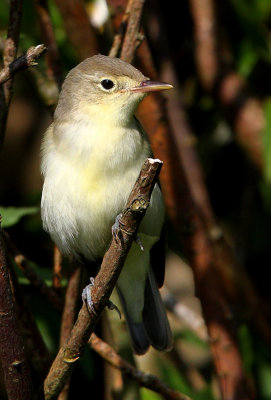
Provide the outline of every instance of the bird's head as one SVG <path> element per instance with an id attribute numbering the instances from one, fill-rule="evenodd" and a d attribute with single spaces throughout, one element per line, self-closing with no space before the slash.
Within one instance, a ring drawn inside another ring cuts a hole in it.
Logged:
<path id="1" fill-rule="evenodd" d="M 65 113 L 81 115 L 87 115 L 91 117 L 115 120 L 120 123 L 127 121 L 131 118 L 139 103 L 148 92 L 154 91 L 158 91 L 172 88 L 172 85 L 164 83 L 151 81 L 138 70 L 131 65 L 117 58 L 112 58 L 101 55 L 97 55 L 85 60 L 69 72 L 63 85 L 57 109 L 56 108 L 55 118 L 63 118 Z"/>

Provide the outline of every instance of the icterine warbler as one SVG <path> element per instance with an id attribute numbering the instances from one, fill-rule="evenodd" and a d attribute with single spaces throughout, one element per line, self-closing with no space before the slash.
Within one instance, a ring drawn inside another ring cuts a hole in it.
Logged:
<path id="1" fill-rule="evenodd" d="M 85 60 L 69 72 L 63 84 L 53 122 L 45 134 L 42 146 L 42 171 L 44 178 L 41 206 L 43 224 L 60 250 L 65 255 L 83 256 L 87 260 L 91 261 L 102 258 L 111 240 L 111 229 L 116 217 L 122 210 L 144 162 L 152 153 L 146 134 L 134 116 L 135 111 L 139 103 L 148 92 L 172 88 L 169 84 L 151 81 L 135 68 L 119 59 L 98 55 Z M 138 235 L 143 245 L 143 251 L 137 243 L 133 243 L 117 283 L 117 288 L 124 310 L 135 352 L 139 354 L 144 354 L 150 345 L 160 350 L 168 350 L 171 346 L 172 338 L 165 310 L 158 289 L 157 281 L 161 286 L 163 278 L 163 256 L 155 256 L 155 250 L 161 251 L 163 247 L 159 241 L 164 222 L 164 204 L 159 185 L 155 184 L 150 204 L 138 230 Z"/>

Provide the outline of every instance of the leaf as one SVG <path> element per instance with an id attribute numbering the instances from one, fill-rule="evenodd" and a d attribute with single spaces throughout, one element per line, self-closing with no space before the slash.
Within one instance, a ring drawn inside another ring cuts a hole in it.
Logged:
<path id="1" fill-rule="evenodd" d="M 28 215 L 32 215 L 38 213 L 40 208 L 36 207 L 4 207 L 0 206 L 0 213 L 2 216 L 2 227 L 5 228 L 13 226 L 18 223 L 21 218 Z"/>

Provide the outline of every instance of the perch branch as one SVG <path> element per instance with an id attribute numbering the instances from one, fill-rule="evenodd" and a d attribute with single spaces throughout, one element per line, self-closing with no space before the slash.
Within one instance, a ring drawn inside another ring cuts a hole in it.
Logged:
<path id="1" fill-rule="evenodd" d="M 121 371 L 126 377 L 131 378 L 137 382 L 141 386 L 149 389 L 155 392 L 160 394 L 164 399 L 169 400 L 191 400 L 189 397 L 168 387 L 154 375 L 143 372 L 134 367 L 134 366 L 123 359 L 117 354 L 113 348 L 93 333 L 90 338 L 89 343 L 93 350 L 96 352 L 112 366 L 117 369 Z"/>
<path id="2" fill-rule="evenodd" d="M 92 289 L 91 294 L 95 313 L 89 312 L 84 302 L 68 341 L 60 350 L 52 366 L 44 384 L 45 399 L 48 400 L 56 397 L 69 377 L 73 368 L 83 353 L 86 344 L 103 310 L 107 303 L 121 271 L 126 256 L 131 246 L 136 234 L 137 229 L 145 213 L 149 203 L 152 190 L 162 165 L 160 160 L 147 159 L 144 163 L 139 176 L 130 195 L 125 209 L 120 220 L 120 228 L 118 238 L 114 236 L 110 246 L 104 257 L 100 270 L 95 279 L 95 283 Z"/>
<path id="3" fill-rule="evenodd" d="M 37 59 L 46 51 L 46 47 L 42 44 L 39 45 L 35 47 L 30 47 L 27 52 L 23 55 L 14 60 L 12 63 L 5 67 L 0 71 L 0 84 L 3 84 L 14 76 L 14 74 L 25 69 L 32 66 L 37 65 L 36 60 Z"/>

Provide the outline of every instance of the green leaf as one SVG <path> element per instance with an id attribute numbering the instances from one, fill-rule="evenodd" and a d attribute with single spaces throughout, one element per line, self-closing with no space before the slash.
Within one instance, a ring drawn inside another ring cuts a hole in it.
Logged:
<path id="1" fill-rule="evenodd" d="M 37 214 L 39 212 L 39 208 L 37 207 L 4 207 L 0 206 L 0 213 L 2 216 L 2 227 L 5 228 L 13 226 L 17 224 L 22 217 L 29 215 Z"/>

